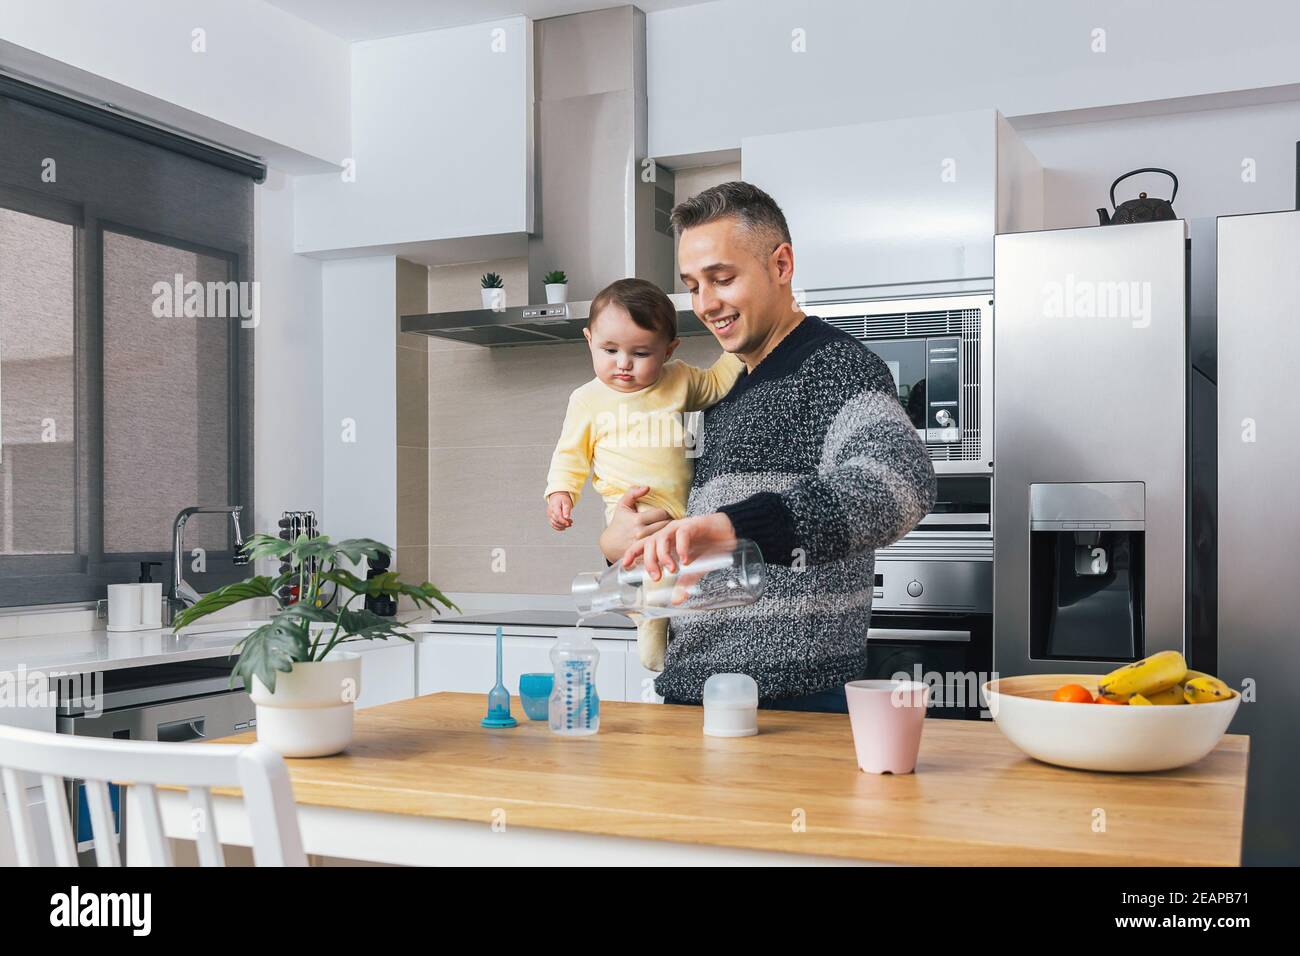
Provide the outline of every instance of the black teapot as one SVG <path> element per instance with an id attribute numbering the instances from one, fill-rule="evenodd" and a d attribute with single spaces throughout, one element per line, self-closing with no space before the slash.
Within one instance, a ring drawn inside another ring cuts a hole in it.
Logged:
<path id="1" fill-rule="evenodd" d="M 1103 207 L 1097 209 L 1100 225 L 1127 224 L 1171 220 L 1178 218 L 1172 207 L 1172 203 L 1177 194 L 1178 184 L 1177 177 L 1169 170 L 1151 167 L 1145 167 L 1127 172 L 1116 179 L 1110 189 L 1110 201 L 1115 210 L 1113 216 Z M 1173 192 L 1168 200 L 1148 197 L 1147 192 L 1140 192 L 1138 199 L 1129 200 L 1118 206 L 1115 205 L 1115 188 L 1124 179 L 1145 172 L 1162 173 L 1170 177 L 1173 182 Z"/>

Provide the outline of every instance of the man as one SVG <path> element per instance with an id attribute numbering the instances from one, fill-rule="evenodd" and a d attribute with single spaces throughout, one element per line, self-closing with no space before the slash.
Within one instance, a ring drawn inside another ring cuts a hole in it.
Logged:
<path id="1" fill-rule="evenodd" d="M 908 533 L 934 505 L 936 480 L 926 450 L 899 401 L 892 375 L 881 360 L 852 337 L 801 311 L 793 299 L 794 252 L 784 215 L 769 195 L 748 183 L 730 182 L 704 191 L 672 210 L 681 276 L 692 296 L 693 307 L 726 351 L 737 354 L 747 367 L 728 395 L 706 413 L 686 517 L 672 522 L 661 508 L 638 513 L 635 502 L 647 489 L 633 489 L 624 496 L 600 542 L 607 557 L 630 566 L 641 555 L 652 579 L 709 550 L 731 547 L 739 536 L 757 542 L 768 568 L 766 592 L 756 604 L 673 618 L 664 668 L 655 687 L 668 703 L 700 703 L 704 681 L 715 672 L 741 672 L 755 678 L 763 707 L 846 712 L 844 682 L 864 676 L 876 550 Z"/>

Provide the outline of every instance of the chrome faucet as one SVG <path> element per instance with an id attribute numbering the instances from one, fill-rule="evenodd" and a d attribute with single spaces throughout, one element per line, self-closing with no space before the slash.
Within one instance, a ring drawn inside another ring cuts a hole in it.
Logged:
<path id="1" fill-rule="evenodd" d="M 167 603 L 164 623 L 169 625 L 177 612 L 196 603 L 202 595 L 183 578 L 183 537 L 185 525 L 190 517 L 195 514 L 226 513 L 230 515 L 234 532 L 234 565 L 248 564 L 248 559 L 244 552 L 244 543 L 239 519 L 243 506 L 224 505 L 220 506 L 194 506 L 183 509 L 176 516 L 173 527 L 173 565 L 172 584 Z"/>

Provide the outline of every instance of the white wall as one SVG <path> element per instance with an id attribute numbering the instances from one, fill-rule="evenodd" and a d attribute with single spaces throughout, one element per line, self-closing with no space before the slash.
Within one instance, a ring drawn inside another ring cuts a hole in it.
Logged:
<path id="1" fill-rule="evenodd" d="M 1178 4 L 1135 3 L 1130 0 L 981 0 L 914 0 L 896 4 L 822 0 L 793 4 L 780 0 L 722 0 L 647 14 L 647 53 L 650 155 L 663 158 L 738 148 L 742 136 L 994 107 L 1009 117 L 1300 83 L 1300 5 L 1288 0 L 1184 0 Z M 1106 29 L 1106 53 L 1091 52 L 1091 30 Z M 805 30 L 806 53 L 792 52 L 792 30 Z"/>
<path id="2" fill-rule="evenodd" d="M 1190 0 L 1175 8 L 1104 1 L 1093 3 L 952 3 L 929 0 L 895 7 L 820 0 L 788 9 L 769 0 L 719 2 L 647 15 L 651 154 L 671 161 L 735 153 L 742 139 L 776 131 L 804 130 L 979 107 L 1001 110 L 1044 169 L 1044 218 L 1048 229 L 1093 224 L 1113 178 L 1134 167 L 1167 166 L 1182 181 L 1174 210 L 1189 222 L 1192 238 L 1192 337 L 1199 366 L 1213 374 L 1215 216 L 1296 208 L 1295 148 L 1300 133 L 1300 5 L 1269 0 L 1232 4 Z M 1119 201 L 1145 191 L 1167 197 L 1168 179 L 1148 174 L 1120 186 Z M 1089 51 L 1090 30 L 1106 28 L 1107 53 Z M 807 30 L 807 54 L 791 52 L 790 30 Z M 815 176 L 822 159 L 809 154 L 805 167 Z M 843 201 L 855 199 L 850 182 Z"/>
<path id="3" fill-rule="evenodd" d="M 397 435 L 396 406 L 397 264 L 394 256 L 334 260 L 322 263 L 322 373 L 316 387 L 323 389 L 322 459 L 323 501 L 322 527 L 334 540 L 360 536 L 371 537 L 390 545 L 396 542 Z M 355 441 L 344 440 L 345 419 L 355 423 Z"/>
<path id="4" fill-rule="evenodd" d="M 1186 219 L 1292 208 L 1296 205 L 1296 142 L 1300 140 L 1300 101 L 1073 124 L 1020 130 L 1020 136 L 1044 168 L 1048 228 L 1096 223 L 1095 207 L 1108 205 L 1107 193 L 1114 178 L 1130 169 L 1146 166 L 1168 167 L 1179 176 L 1180 186 L 1174 210 Z M 1118 186 L 1116 199 L 1134 198 L 1142 188 L 1154 196 L 1169 196 L 1169 178 L 1145 173 Z M 1243 180 L 1243 161 L 1254 159 L 1254 181 Z"/>
<path id="5" fill-rule="evenodd" d="M 291 181 L 281 173 L 272 170 L 264 184 L 255 187 L 255 278 L 260 284 L 260 322 L 254 334 L 255 521 L 252 529 L 274 533 L 281 513 L 287 510 L 314 510 L 322 520 L 324 502 L 322 413 L 319 374 L 323 362 L 322 323 L 322 263 L 292 253 L 293 214 Z"/>
<path id="6" fill-rule="evenodd" d="M 321 253 L 451 238 L 525 232 L 530 227 L 531 23 L 523 17 L 353 44 L 352 105 L 355 182 L 335 173 L 304 177 L 296 183 L 297 209 L 296 252 Z"/>
<path id="7" fill-rule="evenodd" d="M 1021 130 L 1022 139 L 1044 167 L 1046 227 L 1055 228 L 1093 224 L 1097 222 L 1095 207 L 1109 205 L 1107 194 L 1113 178 L 1130 169 L 1146 166 L 1168 167 L 1179 176 L 1180 186 L 1174 205 L 1177 214 L 1188 221 L 1191 239 L 1191 349 L 1196 365 L 1213 377 L 1217 374 L 1215 327 L 1216 295 L 1216 216 L 1296 208 L 1296 142 L 1300 140 L 1300 101 L 1103 121 Z M 1153 196 L 1169 197 L 1170 182 L 1165 176 L 1145 174 L 1123 182 L 1116 191 L 1120 202 L 1146 189 Z"/>
<path id="8" fill-rule="evenodd" d="M 122 3 L 99 0 L 4 0 L 0 5 L 0 63 L 20 74 L 122 107 L 197 135 L 264 156 L 290 171 L 320 171 L 349 154 L 349 45 L 344 41 L 261 0 L 131 0 Z M 193 30 L 205 30 L 205 52 L 193 51 Z"/>

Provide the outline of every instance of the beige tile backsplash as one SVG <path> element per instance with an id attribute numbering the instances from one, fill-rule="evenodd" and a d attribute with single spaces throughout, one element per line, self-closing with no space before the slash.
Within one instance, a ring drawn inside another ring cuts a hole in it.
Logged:
<path id="1" fill-rule="evenodd" d="M 577 572 L 605 567 L 594 544 L 587 546 L 511 546 L 504 552 L 506 560 L 500 572 L 493 570 L 478 550 L 453 547 L 434 547 L 430 549 L 430 579 L 445 592 L 482 592 L 555 595 L 568 594 L 573 577 Z"/>
<path id="2" fill-rule="evenodd" d="M 488 349 L 473 346 L 474 352 L 431 352 L 428 359 L 431 398 L 438 395 L 442 400 L 429 402 L 429 442 L 432 447 L 541 445 L 551 448 L 558 437 L 569 392 L 593 376 L 590 354 L 585 344 Z"/>
<path id="3" fill-rule="evenodd" d="M 563 533 L 553 531 L 546 520 L 543 496 L 546 473 L 570 392 L 593 376 L 589 352 L 583 344 L 490 349 L 471 346 L 444 350 L 433 338 L 429 355 L 429 533 L 430 579 L 445 591 L 564 594 L 574 574 L 605 566 L 596 543 L 605 517 L 603 503 L 587 483 L 575 511 L 575 525 Z M 720 351 L 711 337 L 685 338 L 675 357 L 701 366 L 713 363 Z M 486 264 L 477 264 L 477 272 L 486 271 Z"/>
<path id="4" fill-rule="evenodd" d="M 543 494 L 551 453 L 558 437 L 570 392 L 593 376 L 589 351 L 584 344 L 489 349 L 435 338 L 427 338 L 428 429 L 428 554 L 430 579 L 444 591 L 567 594 L 573 575 L 605 566 L 596 543 L 605 517 L 603 503 L 587 483 L 575 511 L 575 525 L 563 533 L 552 531 L 546 519 Z M 488 271 L 502 274 L 509 304 L 526 303 L 528 278 L 526 258 L 431 267 L 428 271 L 428 310 L 435 312 L 480 308 L 479 277 Z M 740 178 L 739 163 L 677 171 L 675 183 L 677 202 L 713 184 Z M 698 365 L 710 365 L 721 352 L 711 335 L 685 338 L 674 357 Z M 399 530 L 399 545 L 410 539 Z"/>
<path id="5" fill-rule="evenodd" d="M 429 552 L 427 547 L 405 547 L 397 546 L 390 569 L 398 571 L 402 574 L 403 580 L 422 582 L 428 578 Z M 422 615 L 430 612 L 426 609 L 418 609 L 410 599 L 404 596 L 398 599 L 398 612 L 419 611 Z"/>
<path id="6" fill-rule="evenodd" d="M 397 473 L 398 477 L 397 500 L 397 535 L 396 548 L 427 547 L 429 536 L 429 449 L 422 447 L 399 446 L 397 450 Z"/>
<path id="7" fill-rule="evenodd" d="M 392 568 L 401 572 L 405 580 L 413 580 L 418 577 L 422 579 L 429 560 L 427 547 L 399 547 L 395 550 Z"/>
<path id="8" fill-rule="evenodd" d="M 397 539 L 393 544 L 396 549 L 394 564 L 409 579 L 423 581 L 427 578 L 429 521 L 428 336 L 400 333 L 400 324 L 395 357 L 397 457 Z M 398 257 L 396 277 L 397 322 L 403 314 L 419 314 L 428 311 L 428 268 Z M 401 610 L 410 608 L 410 602 L 404 599 L 398 603 Z"/>
<path id="9" fill-rule="evenodd" d="M 429 363 L 426 351 L 403 347 L 399 344 L 396 354 L 397 445 L 405 447 L 427 448 L 429 435 L 428 418 L 429 413 L 428 388 Z"/>

